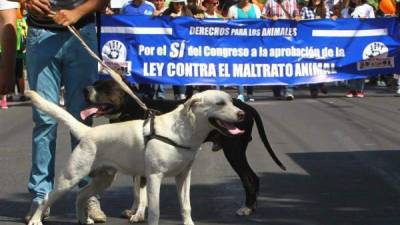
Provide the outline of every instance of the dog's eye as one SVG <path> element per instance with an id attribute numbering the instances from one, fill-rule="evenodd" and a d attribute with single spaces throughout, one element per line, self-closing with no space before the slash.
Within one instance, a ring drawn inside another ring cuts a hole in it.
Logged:
<path id="1" fill-rule="evenodd" d="M 227 105 L 226 104 L 226 102 L 224 101 L 219 101 L 221 102 L 217 102 L 216 105 L 221 106 Z"/>

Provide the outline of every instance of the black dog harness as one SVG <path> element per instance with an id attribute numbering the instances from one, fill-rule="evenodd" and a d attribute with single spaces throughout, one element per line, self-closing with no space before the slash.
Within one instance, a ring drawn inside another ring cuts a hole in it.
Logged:
<path id="1" fill-rule="evenodd" d="M 145 144 L 146 145 L 152 139 L 156 139 L 163 142 L 176 147 L 188 150 L 192 149 L 190 147 L 184 146 L 178 144 L 174 141 L 166 137 L 156 134 L 155 128 L 154 125 L 154 121 L 155 117 L 153 113 L 149 113 L 143 124 L 143 126 L 144 128 L 149 121 L 150 123 L 150 134 L 144 136 Z"/>

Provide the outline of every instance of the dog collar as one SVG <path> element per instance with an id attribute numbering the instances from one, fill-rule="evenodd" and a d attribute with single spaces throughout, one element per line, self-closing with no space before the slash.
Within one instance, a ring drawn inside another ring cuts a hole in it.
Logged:
<path id="1" fill-rule="evenodd" d="M 154 114 L 150 113 L 148 117 L 145 120 L 143 124 L 143 128 L 149 121 L 150 123 L 150 132 L 149 134 L 144 136 L 145 144 L 146 145 L 152 139 L 156 139 L 163 142 L 176 147 L 188 150 L 192 149 L 191 148 L 186 146 L 180 145 L 174 141 L 166 137 L 156 134 L 154 123 L 155 118 Z"/>

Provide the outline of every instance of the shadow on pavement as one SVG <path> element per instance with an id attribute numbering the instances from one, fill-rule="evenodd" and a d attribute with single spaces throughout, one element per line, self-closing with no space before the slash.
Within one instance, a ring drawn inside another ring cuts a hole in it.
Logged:
<path id="1" fill-rule="evenodd" d="M 235 177 L 229 178 L 228 181 L 209 185 L 192 185 L 191 192 L 193 220 L 199 224 L 241 224 L 296 225 L 400 225 L 400 195 L 398 189 L 400 182 L 400 151 L 395 150 L 377 151 L 326 152 L 314 153 L 292 153 L 287 155 L 304 170 L 305 174 L 296 174 L 289 171 L 284 173 L 259 173 L 261 186 L 257 212 L 252 216 L 244 218 L 233 215 L 243 202 L 243 192 L 240 181 Z M 130 207 L 131 203 L 131 186 L 117 186 L 106 191 L 102 198 L 102 207 L 111 220 L 110 224 L 129 224 L 125 219 L 117 219 L 123 209 Z M 17 194 L 8 198 L 0 199 L 0 217 L 5 218 L 0 224 L 4 224 L 11 221 L 20 223 L 29 206 L 29 195 L 23 194 Z M 160 206 L 161 212 L 161 224 L 180 224 L 181 222 L 175 185 L 169 183 L 162 186 Z M 76 223 L 74 215 L 74 206 L 75 192 L 71 192 L 58 201 L 52 209 L 52 216 L 49 225 L 58 224 L 64 225 Z"/>

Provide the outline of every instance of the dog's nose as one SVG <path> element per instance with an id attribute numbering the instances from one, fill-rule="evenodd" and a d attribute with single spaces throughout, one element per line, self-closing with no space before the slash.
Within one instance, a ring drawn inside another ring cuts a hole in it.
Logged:
<path id="1" fill-rule="evenodd" d="M 245 112 L 241 110 L 239 112 L 238 110 L 237 117 L 238 115 L 238 120 L 241 121 L 243 121 L 245 117 Z"/>

